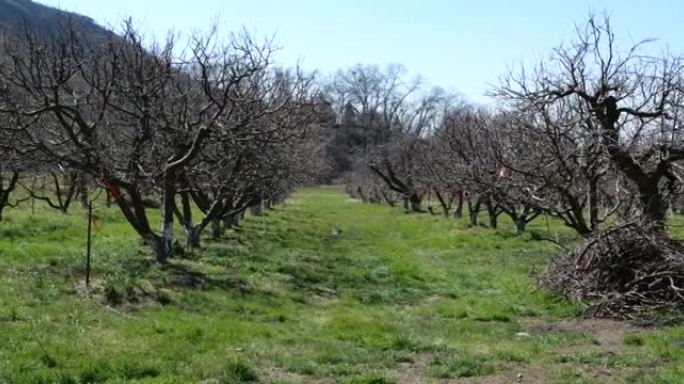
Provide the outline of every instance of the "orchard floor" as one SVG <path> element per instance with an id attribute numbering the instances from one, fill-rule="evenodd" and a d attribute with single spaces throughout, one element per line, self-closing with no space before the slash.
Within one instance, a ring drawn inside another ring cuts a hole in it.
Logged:
<path id="1" fill-rule="evenodd" d="M 247 217 L 240 228 L 219 241 L 204 240 L 202 251 L 177 257 L 168 266 L 158 266 L 114 208 L 98 207 L 94 243 L 94 276 L 91 289 L 84 288 L 85 217 L 77 206 L 66 216 L 40 206 L 9 210 L 0 226 L 0 383 L 482 383 L 684 383 L 684 326 L 643 328 L 617 321 L 580 319 L 581 307 L 535 287 L 535 278 L 559 247 L 539 237 L 571 236 L 556 224 L 538 218 L 524 235 L 513 235 L 510 223 L 502 222 L 499 231 L 473 227 L 437 216 L 404 214 L 400 209 L 363 204 L 344 195 L 337 187 L 302 189 L 290 201 L 260 217 Z"/>

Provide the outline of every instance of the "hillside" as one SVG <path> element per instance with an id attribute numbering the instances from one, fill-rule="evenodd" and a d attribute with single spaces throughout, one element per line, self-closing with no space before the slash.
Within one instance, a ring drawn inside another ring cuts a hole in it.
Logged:
<path id="1" fill-rule="evenodd" d="M 88 17 L 69 12 L 46 6 L 30 0 L 0 0 L 0 29 L 21 33 L 27 25 L 44 37 L 48 37 L 60 29 L 60 23 L 67 21 L 72 21 L 78 24 L 87 34 L 97 36 L 109 33 L 106 29 L 96 24 L 93 20 Z"/>

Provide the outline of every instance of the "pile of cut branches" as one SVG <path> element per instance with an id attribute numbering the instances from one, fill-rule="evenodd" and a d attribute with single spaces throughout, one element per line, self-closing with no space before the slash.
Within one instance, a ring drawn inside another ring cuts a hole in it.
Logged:
<path id="1" fill-rule="evenodd" d="M 665 316 L 671 318 L 681 318 L 684 313 L 684 247 L 680 242 L 669 237 L 663 230 L 631 223 L 604 231 L 585 241 L 574 250 L 554 257 L 547 271 L 540 278 L 541 285 L 567 297 L 577 299 L 588 305 L 585 315 L 590 316 L 637 320 L 651 320 Z"/>

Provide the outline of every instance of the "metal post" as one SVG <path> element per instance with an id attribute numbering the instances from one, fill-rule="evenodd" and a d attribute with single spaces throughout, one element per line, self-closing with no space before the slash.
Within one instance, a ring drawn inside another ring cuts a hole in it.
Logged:
<path id="1" fill-rule="evenodd" d="M 88 215 L 87 238 L 86 263 L 86 287 L 90 287 L 91 263 L 91 258 L 92 228 L 93 204 L 91 199 L 88 203 Z"/>

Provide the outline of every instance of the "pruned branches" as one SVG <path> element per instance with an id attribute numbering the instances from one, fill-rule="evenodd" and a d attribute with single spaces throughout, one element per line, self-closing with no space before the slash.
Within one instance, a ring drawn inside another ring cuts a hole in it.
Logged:
<path id="1" fill-rule="evenodd" d="M 565 296 L 580 300 L 587 304 L 586 315 L 624 319 L 656 320 L 666 313 L 681 313 L 684 308 L 684 250 L 679 242 L 669 238 L 656 228 L 629 223 L 595 235 L 572 251 L 557 256 L 541 279 L 543 285 Z"/>

